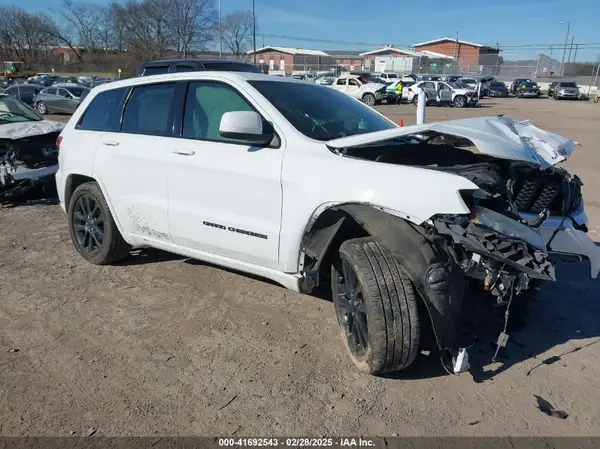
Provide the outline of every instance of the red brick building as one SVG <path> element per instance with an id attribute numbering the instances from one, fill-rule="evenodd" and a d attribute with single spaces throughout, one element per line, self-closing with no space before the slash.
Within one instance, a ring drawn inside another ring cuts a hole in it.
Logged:
<path id="1" fill-rule="evenodd" d="M 478 66 L 497 66 L 501 64 L 500 49 L 480 44 L 446 37 L 413 45 L 414 51 L 430 51 L 450 56 L 456 59 L 460 68 L 467 72 L 469 71 L 478 72 L 482 69 Z"/>
<path id="2" fill-rule="evenodd" d="M 335 60 L 329 55 L 322 51 L 287 47 L 267 46 L 256 50 L 256 63 L 265 64 L 269 66 L 269 73 L 290 74 L 294 72 L 327 70 L 331 67 L 335 65 Z M 250 50 L 247 54 L 251 56 L 255 53 Z"/>

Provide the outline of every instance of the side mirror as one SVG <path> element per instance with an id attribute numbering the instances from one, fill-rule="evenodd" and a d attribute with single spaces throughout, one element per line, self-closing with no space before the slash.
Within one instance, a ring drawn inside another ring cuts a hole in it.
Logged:
<path id="1" fill-rule="evenodd" d="M 264 146 L 270 144 L 274 137 L 275 133 L 271 124 L 263 121 L 262 117 L 257 112 L 251 111 L 231 111 L 223 114 L 220 124 L 219 133 L 222 137 Z"/>

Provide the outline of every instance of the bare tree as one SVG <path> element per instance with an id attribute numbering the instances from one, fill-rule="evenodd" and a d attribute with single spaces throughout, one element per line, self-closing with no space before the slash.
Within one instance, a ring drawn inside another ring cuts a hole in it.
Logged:
<path id="1" fill-rule="evenodd" d="M 125 6 L 118 9 L 117 20 L 123 25 L 125 48 L 132 51 L 135 55 L 145 60 L 161 58 L 166 54 L 174 40 L 174 34 L 170 26 L 169 7 L 170 0 L 145 0 L 141 2 L 134 0 L 130 0 Z"/>
<path id="2" fill-rule="evenodd" d="M 103 7 L 90 3 L 74 2 L 71 0 L 64 0 L 62 7 L 59 12 L 64 22 L 64 28 L 77 37 L 78 44 L 83 47 L 90 54 L 98 48 L 100 29 Z"/>
<path id="3" fill-rule="evenodd" d="M 0 8 L 0 41 L 5 49 L 27 65 L 36 61 L 43 52 L 47 49 L 53 39 L 48 31 L 53 21 L 47 16 L 40 13 L 29 13 L 23 9 L 12 6 Z"/>
<path id="4" fill-rule="evenodd" d="M 186 58 L 191 49 L 205 49 L 208 43 L 214 39 L 214 34 L 217 16 L 214 0 L 171 0 L 169 3 L 169 13 L 170 19 L 169 24 L 173 34 L 173 47 Z"/>
<path id="5" fill-rule="evenodd" d="M 237 11 L 227 15 L 224 20 L 222 26 L 222 37 L 223 45 L 235 55 L 240 55 L 244 53 L 246 48 L 250 45 L 253 34 L 253 14 L 249 11 Z"/>

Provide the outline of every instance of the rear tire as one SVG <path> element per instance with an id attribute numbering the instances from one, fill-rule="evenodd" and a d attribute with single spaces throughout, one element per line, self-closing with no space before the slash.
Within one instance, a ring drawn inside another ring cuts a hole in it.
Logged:
<path id="1" fill-rule="evenodd" d="M 412 364 L 417 354 L 419 346 L 420 329 L 417 297 L 412 283 L 390 252 L 370 237 L 347 240 L 339 248 L 339 257 L 333 265 L 331 278 L 333 299 L 343 341 L 353 362 L 362 372 L 377 375 L 400 370 L 406 368 Z"/>
<path id="2" fill-rule="evenodd" d="M 94 182 L 88 182 L 77 187 L 71 197 L 68 208 L 69 229 L 72 241 L 76 249 L 88 262 L 98 265 L 109 264 L 124 259 L 128 255 L 131 248 L 121 235 L 113 218 L 107 203 L 98 184 Z"/>
<path id="3" fill-rule="evenodd" d="M 42 102 L 44 101 L 40 101 L 35 104 L 35 109 L 38 113 L 42 115 L 46 115 L 48 112 L 46 105 Z"/>

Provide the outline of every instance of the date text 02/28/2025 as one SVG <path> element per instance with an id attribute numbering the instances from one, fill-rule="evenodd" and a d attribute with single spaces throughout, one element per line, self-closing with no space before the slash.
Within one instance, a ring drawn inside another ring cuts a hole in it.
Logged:
<path id="1" fill-rule="evenodd" d="M 261 447 L 278 446 L 294 448 L 295 447 L 301 448 L 305 447 L 309 448 L 326 447 L 370 447 L 375 446 L 375 442 L 371 439 L 359 438 L 302 438 L 295 437 L 293 438 L 218 438 L 218 447 Z"/>

